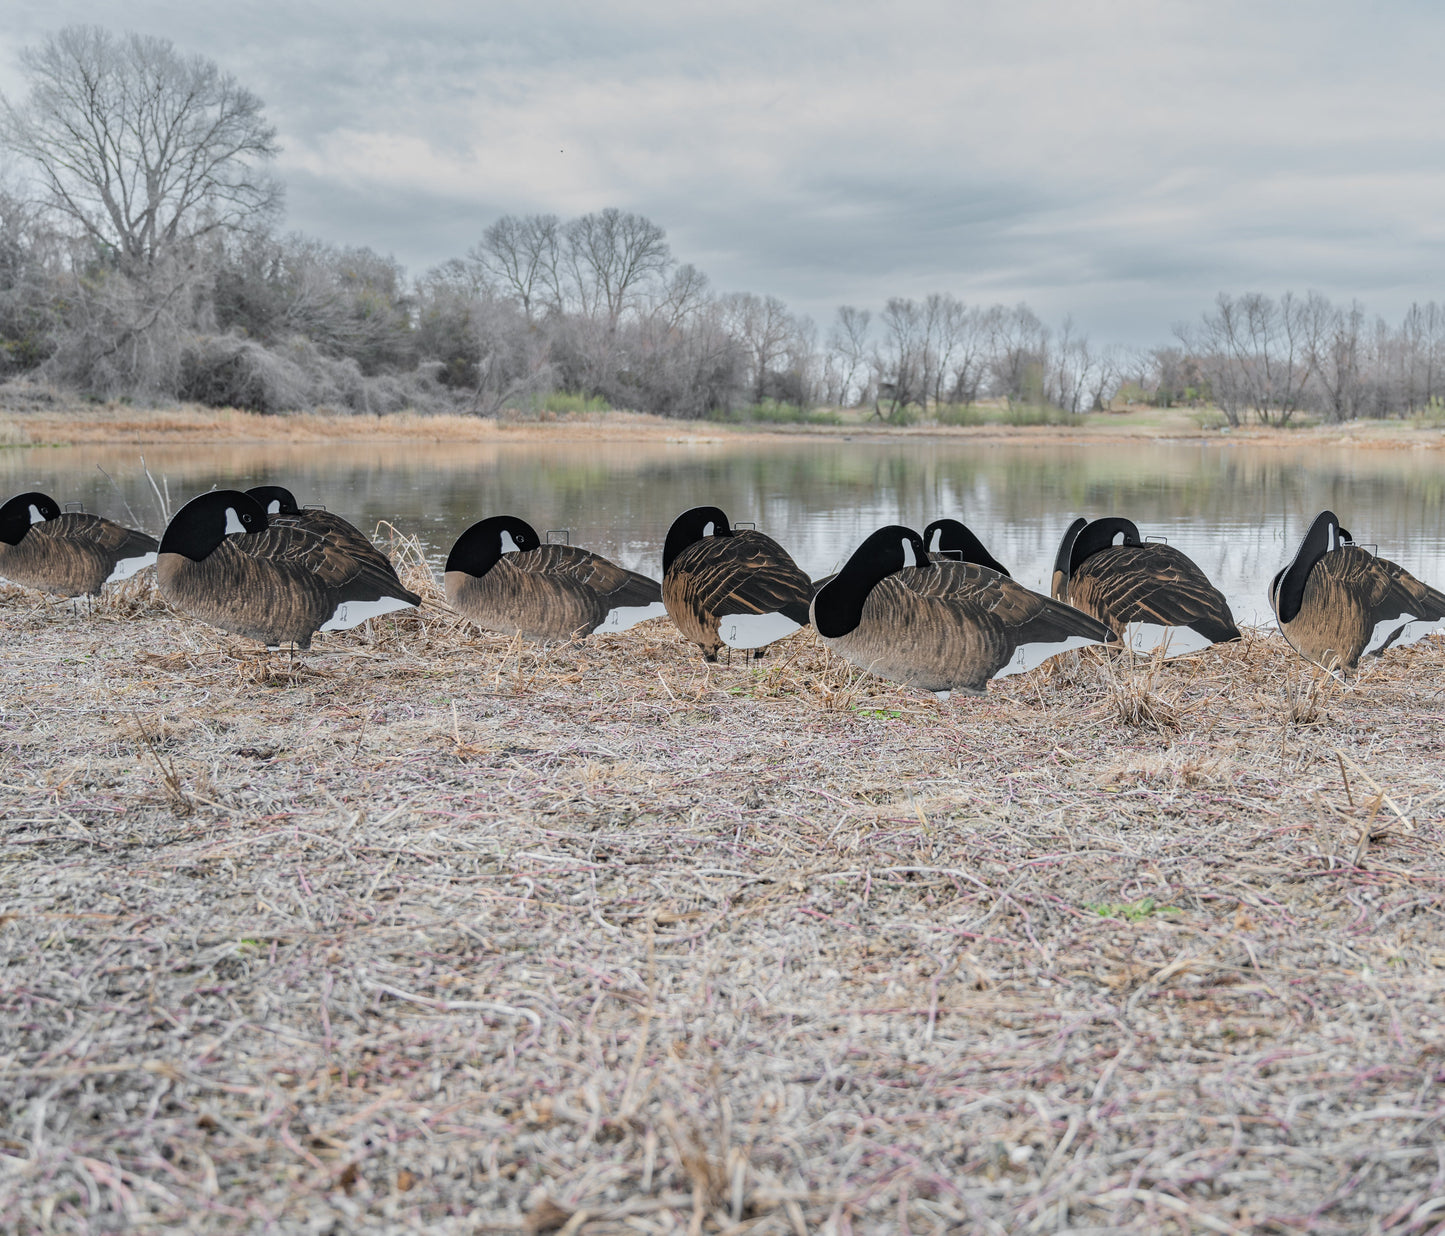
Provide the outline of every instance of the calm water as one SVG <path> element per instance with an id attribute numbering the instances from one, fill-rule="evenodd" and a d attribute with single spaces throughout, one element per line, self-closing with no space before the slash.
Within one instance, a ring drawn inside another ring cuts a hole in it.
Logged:
<path id="1" fill-rule="evenodd" d="M 678 511 L 704 502 L 721 506 L 736 523 L 750 519 L 789 548 L 802 567 L 815 576 L 834 570 L 866 534 L 893 521 L 919 528 L 942 514 L 963 518 L 1020 581 L 1045 591 L 1058 539 L 1072 516 L 1122 514 L 1190 554 L 1226 593 L 1240 621 L 1264 621 L 1269 615 L 1263 592 L 1319 508 L 1332 507 L 1356 537 L 1435 585 L 1445 584 L 1445 474 L 1439 453 L 1170 443 L 1080 446 L 898 442 L 828 442 L 755 445 L 721 442 L 657 444 L 230 446 L 212 451 L 186 447 L 147 447 L 146 461 L 174 507 L 201 490 L 272 482 L 288 485 L 302 502 L 320 503 L 367 529 L 388 519 L 442 556 L 467 524 L 490 513 L 515 512 L 541 530 L 570 528 L 572 541 L 657 577 L 666 529 Z M 165 522 L 136 447 L 13 448 L 0 451 L 0 493 L 34 488 L 159 534 Z"/>

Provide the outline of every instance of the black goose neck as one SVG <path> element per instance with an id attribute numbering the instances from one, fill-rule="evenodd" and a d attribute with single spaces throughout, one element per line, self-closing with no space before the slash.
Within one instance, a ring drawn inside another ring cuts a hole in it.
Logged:
<path id="1" fill-rule="evenodd" d="M 1276 602 L 1275 609 L 1280 622 L 1291 622 L 1298 614 L 1301 607 L 1306 583 L 1313 568 L 1326 554 L 1338 548 L 1345 537 L 1333 512 L 1326 509 L 1317 516 L 1305 534 L 1294 558 L 1277 578 L 1273 588 Z"/>
<path id="2" fill-rule="evenodd" d="M 947 518 L 934 521 L 923 532 L 923 542 L 931 551 L 935 532 L 939 533 L 939 551 L 952 555 L 957 553 L 959 561 L 985 566 L 1005 576 L 1010 576 L 1008 570 L 992 556 L 976 535 L 959 520 Z"/>
<path id="3" fill-rule="evenodd" d="M 674 520 L 665 539 L 663 558 L 663 569 L 665 574 L 680 553 L 692 544 L 710 535 L 716 537 L 728 537 L 733 535 L 726 515 L 719 507 L 701 506 L 685 511 Z M 710 533 L 707 529 L 709 525 L 713 526 Z"/>
<path id="4" fill-rule="evenodd" d="M 273 501 L 279 505 L 276 513 L 290 515 L 299 513 L 300 508 L 293 493 L 285 487 L 274 485 L 255 486 L 245 491 L 247 495 L 253 498 L 270 514 L 270 505 Z"/>
<path id="5" fill-rule="evenodd" d="M 895 525 L 880 529 L 869 536 L 856 550 L 836 576 L 817 593 L 813 605 L 814 621 L 819 634 L 827 638 L 840 638 L 858 628 L 867 598 L 882 580 L 910 565 L 923 567 L 929 564 L 924 541 L 915 530 Z"/>

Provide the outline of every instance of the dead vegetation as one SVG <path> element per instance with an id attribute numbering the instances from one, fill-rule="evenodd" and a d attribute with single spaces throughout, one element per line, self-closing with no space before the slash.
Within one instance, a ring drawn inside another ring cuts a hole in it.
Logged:
<path id="1" fill-rule="evenodd" d="M 85 610 L 0 589 L 0 933 L 0 1230 L 619 1232 L 1434 1232 L 1441 1222 L 1445 964 L 1442 714 L 1445 648 L 1438 639 L 1391 655 L 1351 689 L 1309 674 L 1272 634 L 1165 665 L 1076 658 L 947 704 L 855 674 L 803 632 L 758 665 L 705 666 L 664 623 L 550 652 L 476 634 L 441 607 L 326 640 L 294 663 L 167 612 L 143 580 Z"/>

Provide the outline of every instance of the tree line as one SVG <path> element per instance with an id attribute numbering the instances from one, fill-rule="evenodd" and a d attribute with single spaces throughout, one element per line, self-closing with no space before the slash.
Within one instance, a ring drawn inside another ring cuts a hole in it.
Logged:
<path id="1" fill-rule="evenodd" d="M 1441 403 L 1445 308 L 1414 305 L 1397 325 L 1318 295 L 1224 294 L 1194 321 L 1174 326 L 1169 344 L 1145 350 L 1096 345 L 1067 319 L 1051 327 L 1026 305 L 971 305 L 946 292 L 869 307 L 840 306 L 825 332 L 773 295 L 717 291 L 702 272 L 674 257 L 661 225 L 615 207 L 564 220 L 553 214 L 507 215 L 485 226 L 468 252 L 414 278 L 390 257 L 281 231 L 283 188 L 268 171 L 279 147 L 260 100 L 208 59 L 182 54 L 168 40 L 71 26 L 21 54 L 30 93 L 21 101 L 0 98 L 0 145 L 25 178 L 0 186 L 0 378 L 29 374 L 93 397 L 173 398 L 273 412 L 321 405 L 358 411 L 461 410 L 488 416 L 561 392 L 681 418 L 727 416 L 762 407 L 860 406 L 893 423 L 966 409 L 986 400 L 1071 414 L 1107 409 L 1120 400 L 1217 405 L 1229 423 L 1285 424 L 1303 412 L 1334 421 L 1414 413 Z"/>

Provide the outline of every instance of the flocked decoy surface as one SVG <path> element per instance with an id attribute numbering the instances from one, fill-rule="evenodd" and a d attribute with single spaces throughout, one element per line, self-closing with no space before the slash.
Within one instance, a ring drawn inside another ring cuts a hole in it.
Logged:
<path id="1" fill-rule="evenodd" d="M 837 575 L 819 591 L 812 604 L 812 619 L 823 641 L 853 663 L 880 676 L 947 695 L 952 692 L 981 693 L 990 679 L 1028 671 L 1051 657 L 1070 650 L 1115 641 L 1108 627 L 1069 605 L 1034 592 L 988 566 L 930 556 L 916 530 L 890 525 L 868 536 Z"/>
<path id="2" fill-rule="evenodd" d="M 990 568 L 1007 577 L 1011 573 L 992 556 L 976 535 L 960 521 L 952 518 L 943 518 L 932 522 L 924 529 L 923 540 L 930 554 L 961 562 L 973 563 Z"/>
<path id="3" fill-rule="evenodd" d="M 1166 656 L 1182 655 L 1241 637 L 1226 598 L 1185 553 L 1164 543 L 1143 541 L 1135 524 L 1127 519 L 1114 517 L 1088 521 L 1077 518 L 1064 534 L 1054 563 L 1052 594 L 1104 623 L 1135 652 L 1151 653 L 1163 647 Z"/>
<path id="4" fill-rule="evenodd" d="M 666 616 L 659 583 L 584 549 L 564 544 L 543 544 L 531 525 L 514 516 L 494 516 L 470 526 L 455 543 L 447 560 L 444 580 L 447 599 L 454 609 L 486 630 L 544 640 L 570 639 L 598 632 L 620 632 L 648 619 Z"/>
<path id="5" fill-rule="evenodd" d="M 719 507 L 696 507 L 679 515 L 670 528 L 664 546 L 662 596 L 668 614 L 685 637 L 699 645 L 706 660 L 716 661 L 720 647 L 746 649 L 761 657 L 763 648 L 808 624 L 813 583 L 781 545 L 765 534 L 751 529 L 733 529 Z"/>
<path id="6" fill-rule="evenodd" d="M 1360 659 L 1412 643 L 1445 626 L 1445 593 L 1420 581 L 1402 567 L 1354 544 L 1331 510 L 1317 515 L 1290 564 L 1274 577 L 1268 594 L 1284 639 L 1303 657 L 1328 669 L 1349 674 L 1357 672 Z"/>
<path id="7" fill-rule="evenodd" d="M 191 500 L 174 516 L 160 543 L 156 572 L 162 596 L 177 608 L 221 628 L 262 642 L 273 649 L 290 643 L 305 651 L 316 632 L 351 628 L 369 618 L 418 605 L 421 597 L 399 585 L 394 575 L 340 541 L 287 522 L 271 526 L 260 503 L 240 491 L 213 491 Z"/>
<path id="8" fill-rule="evenodd" d="M 394 567 L 387 555 L 361 530 L 340 516 L 320 508 L 299 506 L 292 492 L 283 486 L 268 485 L 250 488 L 245 492 L 259 502 L 265 509 L 270 526 L 277 527 L 291 523 L 346 547 L 358 557 L 367 559 L 399 581 Z"/>
<path id="9" fill-rule="evenodd" d="M 41 492 L 28 492 L 13 497 L 0 507 L 0 578 L 44 592 L 69 597 L 100 594 L 104 583 L 128 579 L 156 561 L 158 543 L 153 537 L 97 515 L 81 512 L 62 512 L 54 500 Z"/>

